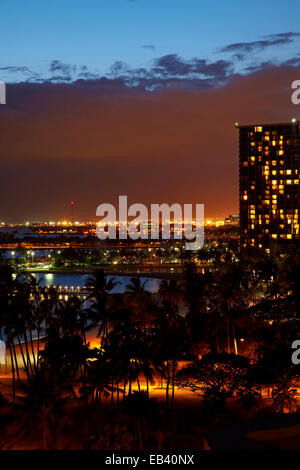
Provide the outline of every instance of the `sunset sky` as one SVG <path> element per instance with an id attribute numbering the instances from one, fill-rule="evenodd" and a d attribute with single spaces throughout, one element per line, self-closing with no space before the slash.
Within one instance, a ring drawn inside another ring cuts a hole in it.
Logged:
<path id="1" fill-rule="evenodd" d="M 249 1 L 205 2 L 198 0 L 116 0 L 45 2 L 33 1 L 1 0 L 0 29 L 0 79 L 7 83 L 7 105 L 0 105 L 0 150 L 1 162 L 0 221 L 53 220 L 69 216 L 68 200 L 77 200 L 76 219 L 95 219 L 96 207 L 103 202 L 115 202 L 120 194 L 127 194 L 130 202 L 204 203 L 207 217 L 221 217 L 238 211 L 238 135 L 233 123 L 283 122 L 300 117 L 300 107 L 291 103 L 291 82 L 300 78 L 300 47 L 299 2 L 291 0 L 287 4 L 277 1 Z"/>

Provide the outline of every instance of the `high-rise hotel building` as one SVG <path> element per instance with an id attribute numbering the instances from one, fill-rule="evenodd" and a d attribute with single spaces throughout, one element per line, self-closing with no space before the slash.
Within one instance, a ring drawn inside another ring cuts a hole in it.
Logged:
<path id="1" fill-rule="evenodd" d="M 299 183 L 300 169 L 300 123 L 294 118 L 290 123 L 278 124 L 236 125 L 239 129 L 239 144 L 240 162 L 239 160 L 241 246 L 245 247 L 249 245 L 260 248 L 268 248 L 271 242 L 275 240 L 283 244 L 288 243 L 289 240 L 299 240 L 300 187 Z"/>

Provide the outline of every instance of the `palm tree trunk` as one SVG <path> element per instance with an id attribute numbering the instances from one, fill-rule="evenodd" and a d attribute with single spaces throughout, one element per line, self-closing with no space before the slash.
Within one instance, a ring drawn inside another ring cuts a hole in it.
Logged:
<path id="1" fill-rule="evenodd" d="M 46 419 L 44 416 L 42 421 L 43 423 L 43 433 L 42 431 L 43 439 L 43 450 L 47 450 L 47 444 L 48 446 L 47 439 L 47 424 Z"/>
<path id="2" fill-rule="evenodd" d="M 15 363 L 16 370 L 17 374 L 18 381 L 20 382 L 19 368 L 18 365 L 16 352 L 15 348 L 14 343 L 12 343 L 12 347 Z"/>
<path id="3" fill-rule="evenodd" d="M 27 337 L 26 333 L 25 331 L 23 336 L 24 338 L 25 347 L 26 351 L 27 361 L 28 371 L 29 369 L 32 375 L 33 373 L 32 365 L 31 363 L 29 351 Z"/>
<path id="4" fill-rule="evenodd" d="M 138 389 L 139 393 L 141 391 L 140 386 L 139 378 L 137 374 L 137 379 Z"/>
<path id="5" fill-rule="evenodd" d="M 168 408 L 169 405 L 169 392 L 170 376 L 169 363 L 167 360 L 167 376 L 166 393 L 166 402 Z"/>
<path id="6" fill-rule="evenodd" d="M 15 404 L 15 395 L 16 397 L 15 388 L 15 374 L 14 363 L 12 349 L 10 341 L 9 343 L 10 355 L 11 359 L 11 363 L 13 379 L 12 385 L 13 383 L 13 401 Z"/>
<path id="7" fill-rule="evenodd" d="M 216 341 L 217 353 L 221 352 L 220 351 L 219 340 L 219 331 L 220 330 L 216 329 Z"/>
<path id="8" fill-rule="evenodd" d="M 230 332 L 229 323 L 229 319 L 226 320 L 227 334 L 227 347 L 229 355 L 231 353 L 230 340 Z"/>
<path id="9" fill-rule="evenodd" d="M 100 348 L 102 352 L 104 342 L 105 332 L 105 322 L 103 325 L 103 330 L 101 339 L 101 343 Z"/>
<path id="10" fill-rule="evenodd" d="M 33 360 L 34 365 L 34 369 L 36 369 L 36 361 L 34 349 L 33 340 L 32 333 L 31 329 L 29 330 L 30 340 L 31 348 Z"/>
<path id="11" fill-rule="evenodd" d="M 175 386 L 175 377 L 176 367 L 176 363 L 174 360 L 172 370 L 172 388 L 171 403 L 171 407 L 173 407 L 174 403 Z"/>
<path id="12" fill-rule="evenodd" d="M 17 336 L 17 338 L 21 354 L 24 366 L 24 368 L 28 378 L 29 378 L 30 375 L 25 358 L 23 350 L 21 341 L 20 340 L 19 336 Z"/>
<path id="13" fill-rule="evenodd" d="M 111 386 L 111 415 L 113 411 L 113 406 L 114 394 L 113 390 L 114 382 L 112 379 Z"/>
<path id="14" fill-rule="evenodd" d="M 143 450 L 142 439 L 142 435 L 141 422 L 140 418 L 137 418 L 138 436 L 139 446 L 139 450 Z"/>
<path id="15" fill-rule="evenodd" d="M 232 320 L 232 327 L 233 337 L 235 350 L 235 354 L 238 355 L 238 350 L 236 338 L 235 333 L 234 323 Z"/>
<path id="16" fill-rule="evenodd" d="M 39 365 L 39 356 L 40 340 L 40 329 L 38 326 L 37 331 L 37 360 L 36 358 L 37 364 L 37 369 Z"/>
<path id="17" fill-rule="evenodd" d="M 124 381 L 123 396 L 123 401 L 126 395 L 126 376 L 125 374 Z"/>
<path id="18" fill-rule="evenodd" d="M 128 394 L 131 395 L 132 381 L 131 365 L 129 365 L 129 389 Z"/>
<path id="19" fill-rule="evenodd" d="M 117 388 L 117 408 L 119 408 L 119 384 L 118 380 L 116 384 Z"/>

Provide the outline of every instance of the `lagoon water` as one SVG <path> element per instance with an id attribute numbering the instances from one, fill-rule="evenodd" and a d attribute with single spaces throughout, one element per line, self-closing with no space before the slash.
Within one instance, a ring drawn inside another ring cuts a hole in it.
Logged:
<path id="1" fill-rule="evenodd" d="M 85 283 L 91 276 L 90 274 L 66 273 L 32 273 L 40 281 L 40 285 L 53 286 L 72 287 L 84 287 Z M 130 282 L 131 276 L 112 276 L 108 275 L 107 280 L 112 278 L 118 283 L 110 293 L 123 293 Z M 158 291 L 161 279 L 153 278 L 141 277 L 141 282 L 144 283 L 145 281 L 145 289 L 153 293 Z"/>

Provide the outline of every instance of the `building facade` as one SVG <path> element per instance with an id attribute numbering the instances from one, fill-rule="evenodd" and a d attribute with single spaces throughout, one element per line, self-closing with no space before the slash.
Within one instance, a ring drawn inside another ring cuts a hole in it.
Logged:
<path id="1" fill-rule="evenodd" d="M 272 242 L 276 241 L 285 244 L 292 240 L 299 240 L 299 218 L 300 202 L 299 193 L 300 155 L 300 123 L 294 118 L 290 123 L 276 124 L 242 125 L 235 124 L 239 129 L 239 189 L 240 211 L 241 247 L 252 246 L 259 248 L 268 248 Z"/>

